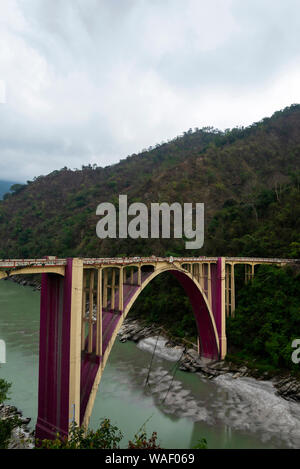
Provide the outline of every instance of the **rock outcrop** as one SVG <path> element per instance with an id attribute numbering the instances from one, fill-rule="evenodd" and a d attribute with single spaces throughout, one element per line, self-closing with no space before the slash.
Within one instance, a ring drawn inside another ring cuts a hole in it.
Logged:
<path id="1" fill-rule="evenodd" d="M 252 377 L 259 380 L 271 380 L 276 390 L 277 394 L 286 399 L 300 402 L 300 380 L 291 375 L 273 377 L 270 373 L 266 372 L 261 373 L 258 369 L 246 367 L 246 364 L 240 365 L 227 360 L 219 361 L 213 361 L 200 357 L 196 348 L 186 348 L 180 359 L 179 369 L 187 372 L 200 373 L 211 379 L 222 374 L 228 373 L 232 374 L 233 379 L 244 377 Z M 120 342 L 124 342 L 130 340 L 137 342 L 143 339 L 159 334 L 163 336 L 161 329 L 153 325 L 147 325 L 143 324 L 137 319 L 126 318 L 118 334 Z M 175 348 L 180 345 L 173 340 L 166 337 L 166 346 Z"/>
<path id="2" fill-rule="evenodd" d="M 33 449 L 35 444 L 34 439 L 34 432 L 30 432 L 29 424 L 31 420 L 30 418 L 25 418 L 22 416 L 22 412 L 18 410 L 15 406 L 0 404 L 0 420 L 16 417 L 18 417 L 19 421 L 19 426 L 13 429 L 11 437 L 8 445 L 8 449 Z"/>

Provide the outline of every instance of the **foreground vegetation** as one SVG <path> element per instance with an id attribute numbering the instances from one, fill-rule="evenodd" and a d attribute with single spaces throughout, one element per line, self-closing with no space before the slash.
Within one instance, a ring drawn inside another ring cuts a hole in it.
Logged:
<path id="1" fill-rule="evenodd" d="M 43 449 L 114 449 L 119 448 L 119 444 L 123 437 L 123 434 L 117 426 L 112 425 L 109 419 L 105 418 L 100 422 L 100 426 L 96 431 L 90 430 L 86 431 L 75 423 L 71 427 L 69 438 L 61 438 L 58 433 L 56 440 L 46 440 L 36 441 L 36 448 Z M 132 440 L 128 441 L 128 448 L 133 449 L 158 449 L 160 446 L 157 440 L 157 433 L 155 432 L 148 438 L 146 430 L 142 427 L 137 433 Z M 13 429 L 19 426 L 21 422 L 17 416 L 12 417 L 10 416 L 4 419 L 0 419 L 0 449 L 7 449 L 11 438 Z M 8 395 L 11 384 L 4 379 L 0 379 L 0 404 L 9 399 Z"/>
<path id="2" fill-rule="evenodd" d="M 58 434 L 55 440 L 47 440 L 37 441 L 37 448 L 42 449 L 116 449 L 120 448 L 119 444 L 123 438 L 123 434 L 117 426 L 112 425 L 109 419 L 105 418 L 100 422 L 100 426 L 96 431 L 90 430 L 85 431 L 85 428 L 79 426 L 75 423 L 71 426 L 69 438 L 65 437 L 61 439 Z M 138 433 L 135 435 L 133 440 L 128 442 L 128 449 L 159 449 L 160 447 L 157 441 L 157 433 L 154 431 L 149 439 L 145 429 L 140 429 Z"/>
<path id="3" fill-rule="evenodd" d="M 0 449 L 7 449 L 11 436 L 13 429 L 20 425 L 20 419 L 15 416 L 4 419 L 0 419 Z M 8 399 L 8 393 L 12 383 L 9 383 L 5 380 L 0 378 L 0 405 L 4 403 L 4 401 Z"/>
<path id="4" fill-rule="evenodd" d="M 61 438 L 58 433 L 56 440 L 48 440 L 36 441 L 36 448 L 43 449 L 114 449 L 119 448 L 119 444 L 123 437 L 123 434 L 117 426 L 112 425 L 109 419 L 105 418 L 100 422 L 100 426 L 96 431 L 90 430 L 86 431 L 75 423 L 71 427 L 69 438 Z M 157 441 L 157 433 L 155 432 L 148 438 L 145 428 L 142 427 L 137 433 L 132 440 L 128 441 L 128 448 L 133 449 L 157 449 L 161 447 Z M 7 449 L 11 438 L 13 429 L 20 425 L 20 419 L 16 416 L 3 419 L 0 418 L 0 449 Z M 9 399 L 8 394 L 12 384 L 3 379 L 0 379 L 0 404 Z"/>
<path id="5" fill-rule="evenodd" d="M 75 423 L 71 425 L 69 437 L 62 437 L 58 434 L 54 440 L 36 440 L 36 444 L 35 449 L 120 449 L 120 443 L 124 436 L 121 430 L 116 426 L 111 423 L 110 419 L 104 418 L 100 423 L 99 427 L 96 431 L 92 430 L 86 430 Z M 161 449 L 157 433 L 153 431 L 152 436 L 148 437 L 144 424 L 135 435 L 133 439 L 128 441 L 127 449 L 146 449 L 150 450 Z M 20 419 L 17 417 L 8 417 L 4 419 L 0 419 L 0 449 L 7 449 L 11 438 L 13 429 L 20 425 Z M 0 404 L 3 404 L 5 400 L 9 399 L 8 394 L 11 384 L 0 378 Z M 193 449 L 207 449 L 207 443 L 203 437 Z"/>

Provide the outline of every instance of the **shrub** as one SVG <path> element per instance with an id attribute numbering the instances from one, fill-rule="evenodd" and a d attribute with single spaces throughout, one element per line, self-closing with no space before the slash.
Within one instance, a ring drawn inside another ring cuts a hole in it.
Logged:
<path id="1" fill-rule="evenodd" d="M 13 429 L 19 426 L 21 420 L 16 416 L 11 417 L 9 416 L 0 420 L 0 449 L 7 449 L 12 432 Z M 8 393 L 12 383 L 9 383 L 3 379 L 0 379 L 0 405 L 6 400 L 10 398 L 8 398 Z"/>
<path id="2" fill-rule="evenodd" d="M 109 419 L 105 418 L 100 422 L 100 426 L 96 431 L 90 430 L 86 431 L 84 427 L 80 427 L 75 423 L 73 423 L 70 430 L 69 439 L 66 437 L 61 438 L 58 433 L 56 440 L 36 440 L 36 448 L 47 449 L 119 449 L 119 443 L 123 437 L 122 433 L 117 427 L 112 425 Z"/>
<path id="3" fill-rule="evenodd" d="M 145 432 L 144 430 L 139 433 L 135 435 L 134 441 L 129 440 L 128 447 L 130 449 L 160 449 L 160 445 L 158 444 L 157 443 L 157 433 L 153 432 L 151 437 L 148 439 L 146 431 Z"/>

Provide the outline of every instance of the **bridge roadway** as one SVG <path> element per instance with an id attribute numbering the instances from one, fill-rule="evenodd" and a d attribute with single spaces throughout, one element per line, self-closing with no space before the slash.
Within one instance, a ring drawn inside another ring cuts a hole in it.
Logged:
<path id="1" fill-rule="evenodd" d="M 142 257 L 100 258 L 81 258 L 85 266 L 96 265 L 105 265 L 109 264 L 122 265 L 129 265 L 136 262 L 147 263 L 159 262 L 173 259 L 179 262 L 216 262 L 219 257 L 207 257 L 203 256 L 197 257 L 171 257 L 167 258 L 154 256 L 149 257 Z M 64 266 L 68 263 L 66 258 L 58 258 L 54 256 L 48 256 L 44 258 L 30 259 L 0 259 L 0 269 L 11 269 L 25 267 L 36 267 L 59 266 Z M 243 264 L 251 263 L 264 264 L 285 264 L 299 262 L 298 259 L 266 258 L 232 257 L 225 257 L 225 261 Z"/>

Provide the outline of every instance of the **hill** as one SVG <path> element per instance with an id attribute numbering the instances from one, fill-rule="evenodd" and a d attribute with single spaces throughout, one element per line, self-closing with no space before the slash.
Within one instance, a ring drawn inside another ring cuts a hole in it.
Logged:
<path id="1" fill-rule="evenodd" d="M 209 127 L 201 129 L 190 130 L 172 140 L 128 157 L 117 164 L 103 168 L 95 166 L 83 166 L 81 170 L 62 169 L 45 176 L 40 176 L 23 186 L 18 185 L 13 193 L 0 202 L 0 257 L 30 257 L 47 255 L 68 256 L 102 256 L 155 254 L 160 255 L 180 254 L 189 255 L 221 255 L 299 256 L 300 158 L 300 105 L 293 105 L 248 127 L 221 131 Z M 117 207 L 119 194 L 128 194 L 128 203 L 139 201 L 148 205 L 153 202 L 205 202 L 205 242 L 203 248 L 195 252 L 184 250 L 184 240 L 140 239 L 98 239 L 95 230 L 98 218 L 95 213 L 97 205 L 102 202 L 111 202 Z"/>

